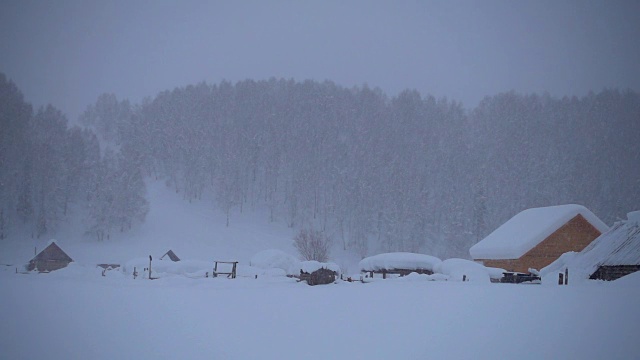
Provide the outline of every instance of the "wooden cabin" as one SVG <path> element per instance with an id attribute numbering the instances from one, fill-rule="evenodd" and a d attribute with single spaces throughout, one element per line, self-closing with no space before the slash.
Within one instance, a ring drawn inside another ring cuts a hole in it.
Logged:
<path id="1" fill-rule="evenodd" d="M 36 270 L 40 272 L 48 272 L 57 270 L 66 267 L 70 263 L 74 261 L 53 241 L 43 250 L 30 260 L 26 270 L 31 271 Z"/>
<path id="2" fill-rule="evenodd" d="M 570 204 L 524 210 L 505 223 L 480 242 L 470 248 L 470 254 L 473 259 L 488 267 L 501 268 L 511 272 L 529 273 L 529 269 L 541 269 L 549 265 L 565 253 L 571 251 L 580 252 L 609 228 L 595 215 L 584 206 Z"/>

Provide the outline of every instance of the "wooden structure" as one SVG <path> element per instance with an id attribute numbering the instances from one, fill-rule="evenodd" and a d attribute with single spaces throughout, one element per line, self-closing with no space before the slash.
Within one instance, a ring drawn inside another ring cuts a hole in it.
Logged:
<path id="1" fill-rule="evenodd" d="M 29 263 L 27 267 L 28 271 L 36 270 L 40 272 L 48 272 L 57 270 L 65 267 L 73 261 L 55 242 L 51 242 L 48 246 L 33 258 Z"/>
<path id="2" fill-rule="evenodd" d="M 159 259 L 162 260 L 166 257 L 168 257 L 171 261 L 176 262 L 180 261 L 180 258 L 171 250 L 168 251 Z"/>
<path id="3" fill-rule="evenodd" d="M 214 268 L 211 276 L 216 277 L 220 275 L 227 275 L 228 278 L 234 279 L 236 278 L 236 274 L 238 261 L 215 261 L 215 263 Z M 230 272 L 222 272 L 218 271 L 218 265 L 221 264 L 231 264 L 232 268 Z"/>
<path id="4" fill-rule="evenodd" d="M 299 278 L 300 281 L 306 281 L 308 285 L 313 286 L 315 285 L 330 284 L 336 281 L 337 275 L 336 271 L 331 270 L 326 268 L 321 268 L 317 270 L 310 273 L 301 270 Z"/>
<path id="5" fill-rule="evenodd" d="M 398 275 L 402 277 L 414 272 L 420 274 L 432 275 L 433 273 L 431 270 L 418 268 L 414 269 L 397 269 L 382 269 L 374 271 L 364 271 L 368 274 L 369 278 L 373 278 L 375 274 L 382 274 L 383 279 L 386 279 L 388 274 L 394 274 Z"/>
<path id="6" fill-rule="evenodd" d="M 101 264 L 97 264 L 96 266 L 101 268 L 105 270 L 111 270 L 116 269 L 120 267 L 120 264 L 112 264 L 105 263 Z"/>
<path id="7" fill-rule="evenodd" d="M 593 241 L 609 228 L 587 209 L 578 205 L 564 205 L 555 207 L 531 209 L 521 212 L 472 248 L 470 252 L 474 260 L 480 262 L 485 266 L 505 269 L 509 272 L 522 273 L 529 273 L 530 268 L 540 270 L 553 262 L 563 254 L 570 251 L 579 252 L 589 245 Z M 512 244 L 516 244 L 513 251 L 507 248 Z M 499 248 L 502 243 L 507 250 L 503 251 Z M 549 215 L 545 215 L 544 209 L 550 209 Z M 489 242 L 491 246 L 483 247 L 485 241 Z M 536 229 L 536 220 L 541 225 Z M 520 238 L 527 239 L 520 244 Z"/>
<path id="8" fill-rule="evenodd" d="M 505 272 L 502 278 L 497 282 L 504 283 L 511 283 L 518 284 L 523 283 L 540 284 L 541 280 L 541 276 L 529 273 Z M 491 282 L 495 282 L 494 279 L 491 279 Z"/>
<path id="9" fill-rule="evenodd" d="M 595 280 L 606 280 L 608 281 L 617 279 L 635 272 L 640 271 L 640 265 L 604 265 L 599 267 L 594 273 L 590 275 L 590 279 Z"/>

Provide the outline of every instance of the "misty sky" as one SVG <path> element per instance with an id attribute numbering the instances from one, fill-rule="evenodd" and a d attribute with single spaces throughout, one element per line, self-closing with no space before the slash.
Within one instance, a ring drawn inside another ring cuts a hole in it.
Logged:
<path id="1" fill-rule="evenodd" d="M 213 82 L 275 77 L 322 80 L 328 79 L 344 86 L 368 84 L 392 95 L 409 88 L 428 94 L 462 101 L 467 108 L 475 106 L 484 96 L 510 90 L 522 92 L 548 92 L 554 95 L 584 95 L 590 90 L 599 91 L 606 87 L 640 90 L 640 1 L 404 1 L 310 2 L 288 1 L 267 2 L 135 1 L 0 1 L 0 70 L 16 83 L 28 101 L 38 105 L 51 103 L 74 119 L 103 92 L 111 92 L 135 102 L 161 91 L 202 81 Z"/>

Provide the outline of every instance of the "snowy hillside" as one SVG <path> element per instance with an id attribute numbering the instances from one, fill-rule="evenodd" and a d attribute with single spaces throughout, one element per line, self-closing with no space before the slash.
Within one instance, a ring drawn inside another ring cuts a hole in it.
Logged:
<path id="1" fill-rule="evenodd" d="M 57 243 L 80 265 L 94 265 L 100 263 L 116 263 L 123 264 L 131 259 L 151 255 L 158 258 L 171 248 L 181 259 L 207 260 L 206 261 L 231 259 L 247 263 L 254 254 L 262 250 L 276 248 L 295 255 L 292 243 L 293 231 L 280 223 L 269 223 L 263 214 L 250 212 L 235 215 L 229 227 L 226 227 L 224 214 L 216 210 L 212 202 L 205 200 L 190 203 L 160 182 L 155 182 L 148 185 L 148 196 L 150 203 L 150 211 L 144 224 L 130 232 L 122 233 L 116 232 L 110 239 L 100 242 L 74 228 L 66 229 L 56 235 Z M 35 246 L 39 251 L 43 249 L 50 239 L 37 240 L 29 239 L 11 239 L 0 244 L 0 263 L 17 265 L 28 261 L 33 255 Z"/>

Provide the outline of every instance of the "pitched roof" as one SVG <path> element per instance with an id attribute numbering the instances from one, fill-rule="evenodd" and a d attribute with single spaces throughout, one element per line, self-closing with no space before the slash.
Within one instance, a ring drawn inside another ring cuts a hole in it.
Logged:
<path id="1" fill-rule="evenodd" d="M 168 256 L 170 260 L 174 261 L 175 262 L 180 261 L 180 260 L 175 253 L 171 250 L 168 251 L 168 252 L 163 255 L 160 259 L 161 260 L 166 256 Z"/>
<path id="2" fill-rule="evenodd" d="M 53 240 L 48 246 L 34 257 L 31 261 L 36 261 L 56 260 L 70 262 L 74 261 L 56 244 Z"/>
<path id="3" fill-rule="evenodd" d="M 585 207 L 580 205 L 569 204 L 555 206 L 527 209 L 516 215 L 494 231 L 484 239 L 470 248 L 470 255 L 475 259 L 518 259 L 576 216 L 581 215 L 592 225 L 602 233 L 608 230 L 608 226 L 602 222 L 599 218 Z"/>

